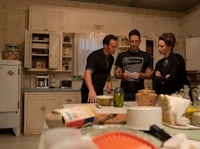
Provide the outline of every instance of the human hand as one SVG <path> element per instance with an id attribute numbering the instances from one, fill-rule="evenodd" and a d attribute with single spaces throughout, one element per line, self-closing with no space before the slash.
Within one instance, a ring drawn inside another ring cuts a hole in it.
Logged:
<path id="1" fill-rule="evenodd" d="M 161 77 L 161 75 L 160 71 L 156 71 L 155 74 L 155 76 L 160 77 Z"/>
<path id="2" fill-rule="evenodd" d="M 86 102 L 91 103 L 96 103 L 96 97 L 97 95 L 95 91 L 89 91 L 88 96 L 88 101 Z"/>
<path id="3" fill-rule="evenodd" d="M 140 75 L 139 73 L 135 72 L 132 73 L 126 70 L 125 69 L 125 73 L 128 77 L 126 78 L 131 79 L 138 79 Z"/>
<path id="4" fill-rule="evenodd" d="M 137 79 L 141 77 L 142 75 L 142 73 L 136 72 L 135 73 L 134 71 L 135 75 L 134 79 Z"/>
<path id="5" fill-rule="evenodd" d="M 170 76 L 170 74 L 167 74 L 165 77 L 167 80 Z"/>
<path id="6" fill-rule="evenodd" d="M 108 82 L 107 83 L 106 90 L 107 94 L 110 94 L 112 91 L 112 82 L 110 81 Z"/>

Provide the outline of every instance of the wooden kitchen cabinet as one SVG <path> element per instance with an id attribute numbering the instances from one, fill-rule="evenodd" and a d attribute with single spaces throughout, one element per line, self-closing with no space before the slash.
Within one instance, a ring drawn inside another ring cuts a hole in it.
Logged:
<path id="1" fill-rule="evenodd" d="M 24 115 L 24 134 L 40 134 L 42 130 L 44 123 L 46 114 L 50 112 L 50 111 L 54 109 L 59 108 L 60 104 L 59 103 L 59 97 L 58 95 L 44 94 L 37 94 L 31 93 L 33 94 L 26 94 L 25 92 Z"/>
<path id="2" fill-rule="evenodd" d="M 81 103 L 81 96 L 80 92 L 73 92 L 75 93 L 71 92 L 67 92 L 69 93 L 63 93 L 61 96 L 61 103 L 60 101 L 61 104 L 60 106 L 62 109 L 63 105 L 64 104 L 70 104 Z"/>
<path id="3" fill-rule="evenodd" d="M 186 67 L 187 71 L 199 71 L 200 69 L 200 65 L 199 50 L 200 37 L 190 37 L 192 38 L 187 38 L 186 41 Z"/>
<path id="4" fill-rule="evenodd" d="M 62 71 L 70 73 L 72 73 L 73 61 L 71 60 L 73 60 L 74 44 L 74 33 L 65 33 L 65 31 L 62 35 L 62 63 L 61 61 L 62 65 Z"/>
<path id="5" fill-rule="evenodd" d="M 26 68 L 31 68 L 31 71 L 43 71 L 49 69 L 60 69 L 61 66 L 60 61 L 60 35 L 59 33 L 41 32 L 34 32 L 26 30 L 25 33 L 25 47 L 24 66 Z"/>
<path id="6" fill-rule="evenodd" d="M 81 103 L 81 97 L 80 92 L 76 92 L 78 91 L 74 92 L 25 92 L 24 95 L 24 134 L 40 134 L 43 128 L 45 120 L 46 115 L 51 111 L 54 109 L 61 108 L 63 108 L 63 104 L 72 104 Z"/>
<path id="7" fill-rule="evenodd" d="M 29 30 L 38 31 L 58 32 L 61 31 L 61 12 L 60 8 L 44 7 L 35 6 L 31 6 L 29 10 Z"/>

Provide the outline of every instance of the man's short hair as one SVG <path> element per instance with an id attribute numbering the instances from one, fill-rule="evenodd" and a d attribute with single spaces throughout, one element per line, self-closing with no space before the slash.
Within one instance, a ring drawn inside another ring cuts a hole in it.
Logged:
<path id="1" fill-rule="evenodd" d="M 129 40 L 131 36 L 134 35 L 138 36 L 140 40 L 140 36 L 141 36 L 139 31 L 136 29 L 134 29 L 130 31 L 129 34 Z"/>
<path id="2" fill-rule="evenodd" d="M 103 46 L 104 44 L 109 45 L 110 40 L 112 39 L 117 41 L 118 39 L 118 37 L 114 35 L 110 34 L 106 36 L 105 36 L 103 40 Z"/>

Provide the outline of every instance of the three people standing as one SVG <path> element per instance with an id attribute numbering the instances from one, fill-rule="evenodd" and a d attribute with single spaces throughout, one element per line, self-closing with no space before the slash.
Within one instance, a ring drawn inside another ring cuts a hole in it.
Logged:
<path id="1" fill-rule="evenodd" d="M 182 86 L 190 84 L 188 79 L 186 70 L 185 66 L 185 62 L 183 58 L 180 54 L 174 54 L 173 50 L 176 41 L 175 37 L 173 33 L 163 33 L 159 38 L 158 47 L 159 53 L 165 57 L 157 62 L 153 72 L 153 64 L 151 55 L 147 52 L 142 51 L 139 47 L 141 41 L 141 37 L 140 32 L 136 29 L 132 30 L 128 34 L 130 47 L 127 51 L 119 53 L 116 60 L 115 65 L 114 75 L 116 79 L 121 79 L 120 87 L 123 88 L 125 101 L 135 101 L 135 95 L 140 89 L 144 89 L 144 79 L 153 79 L 153 88 L 157 94 L 172 94 L 184 87 Z M 107 81 L 107 87 L 108 91 L 112 90 L 111 76 L 110 73 L 114 60 L 113 55 L 117 49 L 118 43 L 118 38 L 113 35 L 107 35 L 103 41 L 103 48 L 95 51 L 90 54 L 87 59 L 86 70 L 85 70 L 83 83 L 81 89 L 82 103 L 92 102 L 96 102 L 96 95 L 103 95 L 103 89 Z"/>

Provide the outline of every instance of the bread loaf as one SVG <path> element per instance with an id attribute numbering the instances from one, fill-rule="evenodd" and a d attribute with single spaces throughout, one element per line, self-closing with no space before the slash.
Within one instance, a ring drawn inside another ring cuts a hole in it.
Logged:
<path id="1" fill-rule="evenodd" d="M 158 107 L 159 105 L 162 109 L 163 122 L 172 125 L 185 125 L 189 123 L 189 121 L 185 116 L 183 119 L 183 114 L 185 113 L 186 109 L 190 104 L 190 100 L 185 99 L 180 97 L 178 97 L 166 95 L 161 94 L 158 98 Z"/>

